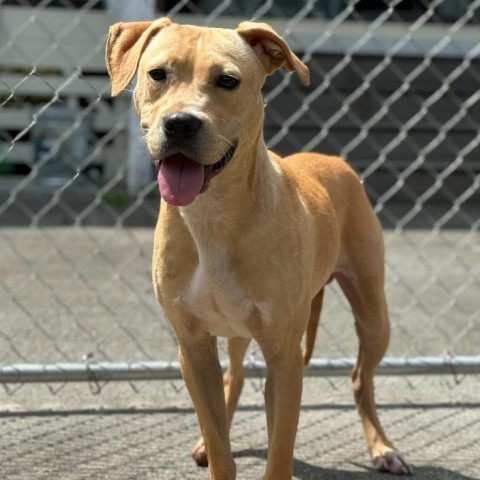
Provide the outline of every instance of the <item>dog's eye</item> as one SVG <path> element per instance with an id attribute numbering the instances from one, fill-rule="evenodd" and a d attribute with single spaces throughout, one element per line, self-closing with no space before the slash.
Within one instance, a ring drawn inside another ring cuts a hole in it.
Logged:
<path id="1" fill-rule="evenodd" d="M 156 81 L 157 82 L 163 81 L 167 79 L 167 73 L 165 69 L 161 68 L 157 68 L 149 71 L 148 74 L 152 80 Z"/>
<path id="2" fill-rule="evenodd" d="M 222 75 L 217 79 L 216 84 L 216 85 L 225 89 L 233 89 L 238 86 L 240 82 L 239 80 L 232 76 L 228 75 Z"/>

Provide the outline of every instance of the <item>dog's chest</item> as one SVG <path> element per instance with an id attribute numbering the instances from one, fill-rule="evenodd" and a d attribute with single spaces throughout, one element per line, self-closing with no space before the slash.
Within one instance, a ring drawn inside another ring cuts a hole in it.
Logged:
<path id="1" fill-rule="evenodd" d="M 200 247 L 198 251 L 199 255 L 199 262 L 186 287 L 180 295 L 178 301 L 183 308 L 190 312 L 203 323 L 203 328 L 212 335 L 228 337 L 235 336 L 252 337 L 245 321 L 250 317 L 255 306 L 255 302 L 250 299 L 240 284 L 231 259 L 225 252 L 214 247 Z"/>

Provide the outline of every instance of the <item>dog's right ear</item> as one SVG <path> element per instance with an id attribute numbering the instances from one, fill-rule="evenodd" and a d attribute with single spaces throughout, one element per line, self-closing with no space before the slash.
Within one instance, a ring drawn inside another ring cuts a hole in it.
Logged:
<path id="1" fill-rule="evenodd" d="M 283 66 L 288 70 L 296 73 L 304 85 L 308 86 L 310 81 L 309 72 L 308 68 L 291 50 L 283 39 L 274 30 L 270 25 L 264 23 L 250 22 L 243 22 L 236 29 L 237 33 L 247 41 L 254 50 L 263 64 L 268 75 L 269 75 Z"/>
<path id="2" fill-rule="evenodd" d="M 112 89 L 111 92 L 112 96 L 116 96 L 129 84 L 136 72 L 142 54 L 152 37 L 158 33 L 163 28 L 171 24 L 170 18 L 162 18 L 154 21 L 117 23 L 110 27 L 106 45 L 106 63 L 111 82 Z"/>

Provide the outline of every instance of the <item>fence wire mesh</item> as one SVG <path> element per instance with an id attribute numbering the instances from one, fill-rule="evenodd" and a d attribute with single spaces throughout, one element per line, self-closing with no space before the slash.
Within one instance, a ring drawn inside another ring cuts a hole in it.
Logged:
<path id="1" fill-rule="evenodd" d="M 287 72 L 268 78 L 265 88 L 266 117 L 265 134 L 270 147 L 282 154 L 302 149 L 342 155 L 360 174 L 385 230 L 387 249 L 387 288 L 393 332 L 389 356 L 404 358 L 426 356 L 439 358 L 478 357 L 480 341 L 480 304 L 478 297 L 480 278 L 480 133 L 480 46 L 477 33 L 480 20 L 480 0 L 465 2 L 442 0 L 410 2 L 316 1 L 209 1 L 156 2 L 141 0 L 137 9 L 189 23 L 235 26 L 241 19 L 252 18 L 272 23 L 311 69 L 311 87 L 301 87 Z M 111 100 L 103 55 L 108 26 L 118 20 L 122 2 L 30 0 L 0 2 L 0 327 L 0 365 L 27 364 L 169 361 L 176 360 L 175 339 L 154 298 L 149 277 L 153 233 L 159 202 L 153 171 L 130 164 L 131 92 Z M 356 343 L 349 307 L 334 286 L 329 288 L 314 356 L 332 358 L 354 357 Z M 144 170 L 140 181 L 130 181 L 136 167 Z M 249 356 L 256 360 L 259 355 L 254 347 Z"/>

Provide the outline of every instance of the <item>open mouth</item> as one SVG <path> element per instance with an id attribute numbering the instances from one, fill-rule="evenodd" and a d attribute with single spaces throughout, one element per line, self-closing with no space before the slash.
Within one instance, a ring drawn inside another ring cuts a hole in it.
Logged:
<path id="1" fill-rule="evenodd" d="M 237 148 L 234 144 L 219 161 L 211 165 L 205 166 L 205 168 L 210 168 L 214 175 L 218 174 L 229 162 L 233 157 Z"/>
<path id="2" fill-rule="evenodd" d="M 179 153 L 173 154 L 161 160 L 154 160 L 154 163 L 158 170 L 158 183 L 161 196 L 167 203 L 177 206 L 185 206 L 193 202 L 196 197 L 207 190 L 211 179 L 222 171 L 234 156 L 236 149 L 236 145 L 233 145 L 218 162 L 208 165 L 201 164 L 183 154 Z"/>

